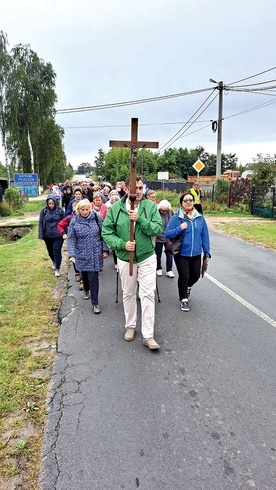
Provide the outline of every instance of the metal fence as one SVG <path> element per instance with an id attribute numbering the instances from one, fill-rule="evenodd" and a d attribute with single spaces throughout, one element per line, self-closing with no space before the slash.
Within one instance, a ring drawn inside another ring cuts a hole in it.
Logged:
<path id="1" fill-rule="evenodd" d="M 252 190 L 250 204 L 250 211 L 252 215 L 260 216 L 260 217 L 276 219 L 276 196 L 275 187 L 252 186 Z"/>
<path id="2" fill-rule="evenodd" d="M 186 182 L 172 181 L 148 181 L 146 182 L 148 189 L 157 190 L 168 190 L 174 192 L 180 193 L 181 192 L 185 192 L 187 188 L 187 184 Z M 189 184 L 188 188 L 192 186 L 190 185 Z"/>

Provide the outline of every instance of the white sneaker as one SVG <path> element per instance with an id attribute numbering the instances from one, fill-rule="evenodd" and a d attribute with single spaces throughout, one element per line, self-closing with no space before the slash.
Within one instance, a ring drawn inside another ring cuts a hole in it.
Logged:
<path id="1" fill-rule="evenodd" d="M 56 269 L 55 272 L 55 277 L 60 277 L 60 271 Z"/>
<path id="2" fill-rule="evenodd" d="M 166 274 L 166 276 L 168 276 L 170 278 L 174 278 L 174 274 L 172 270 L 170 272 L 169 270 Z"/>
<path id="3" fill-rule="evenodd" d="M 55 269 L 55 264 L 56 263 L 52 262 L 52 269 Z"/>
<path id="4" fill-rule="evenodd" d="M 162 269 L 158 269 L 157 272 L 157 274 L 158 276 L 162 276 Z"/>

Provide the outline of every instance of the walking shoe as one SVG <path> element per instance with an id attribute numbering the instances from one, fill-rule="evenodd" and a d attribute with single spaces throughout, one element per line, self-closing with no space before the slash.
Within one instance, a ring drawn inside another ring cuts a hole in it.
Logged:
<path id="1" fill-rule="evenodd" d="M 78 282 L 80 282 L 81 278 L 79 273 L 76 273 L 75 276 L 75 280 Z"/>
<path id="2" fill-rule="evenodd" d="M 150 350 L 156 350 L 160 348 L 160 345 L 153 339 L 155 338 L 150 338 L 146 339 L 143 339 L 143 345 L 147 346 Z"/>
<path id="3" fill-rule="evenodd" d="M 188 287 L 187 290 L 187 299 L 189 299 L 191 292 L 191 287 Z"/>
<path id="4" fill-rule="evenodd" d="M 162 269 L 158 269 L 157 272 L 157 274 L 158 276 L 162 276 Z"/>
<path id="5" fill-rule="evenodd" d="M 56 263 L 52 262 L 52 269 L 56 270 L 55 269 L 55 264 Z"/>
<path id="6" fill-rule="evenodd" d="M 124 339 L 127 341 L 132 341 L 134 339 L 135 333 L 135 329 L 133 328 L 127 328 L 124 335 Z"/>
<path id="7" fill-rule="evenodd" d="M 84 299 L 87 300 L 90 298 L 90 291 L 84 291 L 83 296 Z"/>
<path id="8" fill-rule="evenodd" d="M 83 281 L 80 281 L 79 284 L 79 290 L 82 291 L 84 290 Z"/>
<path id="9" fill-rule="evenodd" d="M 55 277 L 60 277 L 60 271 L 56 269 L 55 272 Z"/>
<path id="10" fill-rule="evenodd" d="M 181 300 L 181 304 L 180 306 L 182 311 L 189 311 L 189 308 L 188 299 L 186 298 Z"/>
<path id="11" fill-rule="evenodd" d="M 169 270 L 166 274 L 166 276 L 168 276 L 170 278 L 174 278 L 174 274 L 172 270 L 170 272 Z"/>
<path id="12" fill-rule="evenodd" d="M 98 314 L 101 313 L 101 309 L 100 309 L 99 305 L 92 305 L 92 307 L 94 314 Z"/>

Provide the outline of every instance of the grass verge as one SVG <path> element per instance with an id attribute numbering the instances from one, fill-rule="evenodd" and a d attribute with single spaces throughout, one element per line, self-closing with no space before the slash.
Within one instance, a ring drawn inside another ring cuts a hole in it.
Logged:
<path id="1" fill-rule="evenodd" d="M 276 250 L 276 221 L 274 220 L 255 219 L 249 220 L 245 222 L 238 222 L 238 218 L 234 221 L 224 222 L 219 222 L 219 219 L 216 223 L 216 228 L 234 237 L 240 238 L 244 240 Z"/>
<path id="2" fill-rule="evenodd" d="M 37 225 L 23 238 L 13 243 L 0 245 L 1 262 L 0 267 L 1 279 L 0 290 L 0 422 L 0 488 L 38 489 L 37 483 L 40 466 L 40 457 L 43 439 L 46 402 L 52 364 L 55 353 L 59 329 L 56 314 L 63 294 L 67 287 L 67 271 L 58 281 L 54 276 L 44 243 L 37 240 Z"/>

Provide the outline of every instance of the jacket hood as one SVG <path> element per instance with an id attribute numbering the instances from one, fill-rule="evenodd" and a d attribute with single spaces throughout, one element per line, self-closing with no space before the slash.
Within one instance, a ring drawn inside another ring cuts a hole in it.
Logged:
<path id="1" fill-rule="evenodd" d="M 58 202 L 56 196 L 52 195 L 54 194 L 49 194 L 46 199 L 46 205 L 48 205 L 48 201 L 51 200 L 53 200 L 55 204 L 55 207 L 57 207 Z"/>

